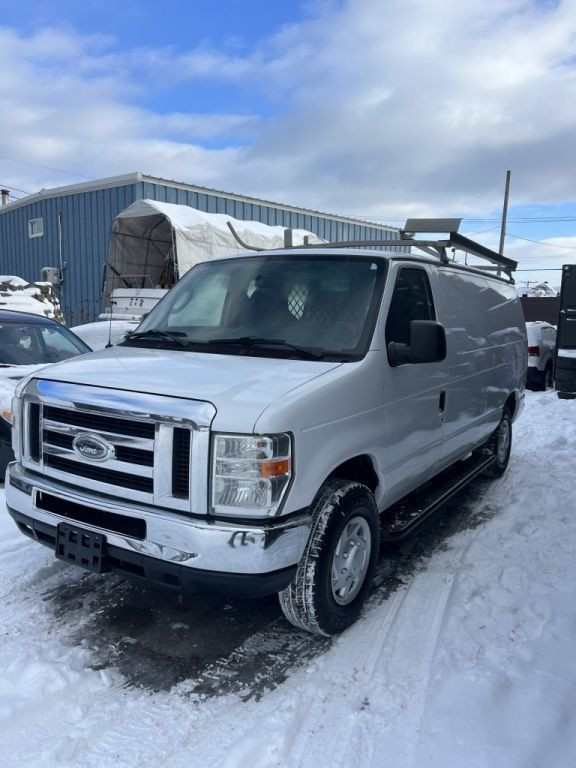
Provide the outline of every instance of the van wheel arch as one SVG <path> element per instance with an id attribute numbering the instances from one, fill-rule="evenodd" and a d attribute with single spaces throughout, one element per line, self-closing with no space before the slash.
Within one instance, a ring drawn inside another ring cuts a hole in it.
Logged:
<path id="1" fill-rule="evenodd" d="M 519 401 L 515 392 L 511 392 L 508 397 L 504 405 L 503 411 L 508 410 L 512 421 L 514 420 L 517 412 Z"/>
<path id="2" fill-rule="evenodd" d="M 370 456 L 363 454 L 347 460 L 336 467 L 332 471 L 323 481 L 322 486 L 335 479 L 344 480 L 359 483 L 369 488 L 373 495 L 379 484 L 379 478 L 374 466 L 373 460 Z"/>

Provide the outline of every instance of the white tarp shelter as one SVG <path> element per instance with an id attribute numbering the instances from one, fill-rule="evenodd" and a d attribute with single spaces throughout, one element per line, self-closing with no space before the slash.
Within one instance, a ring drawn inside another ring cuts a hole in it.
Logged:
<path id="1" fill-rule="evenodd" d="M 234 238 L 227 225 L 229 221 L 243 241 L 260 249 L 282 248 L 284 244 L 284 227 L 267 225 L 256 221 L 241 221 L 224 214 L 205 213 L 188 206 L 143 199 L 135 202 L 121 212 L 114 221 L 106 274 L 105 295 L 108 300 L 113 289 L 138 288 L 168 288 L 196 263 L 225 257 L 240 252 L 246 253 Z M 311 244 L 324 242 L 314 234 L 303 230 L 293 230 L 293 244 L 303 244 L 306 236 Z"/>

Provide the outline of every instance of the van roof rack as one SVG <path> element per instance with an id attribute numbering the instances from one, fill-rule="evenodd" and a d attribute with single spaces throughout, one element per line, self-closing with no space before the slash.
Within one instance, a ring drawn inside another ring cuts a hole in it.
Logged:
<path id="1" fill-rule="evenodd" d="M 448 250 L 459 251 L 477 258 L 487 260 L 490 264 L 459 265 L 482 271 L 495 271 L 500 278 L 503 272 L 510 282 L 514 282 L 512 273 L 517 267 L 517 262 L 498 253 L 458 233 L 461 219 L 407 219 L 405 226 L 400 231 L 400 239 L 370 240 L 355 240 L 297 245 L 292 244 L 292 230 L 286 229 L 284 233 L 284 248 L 298 249 L 307 248 L 341 248 L 345 247 L 372 248 L 376 247 L 393 248 L 414 248 L 447 264 L 455 261 L 448 256 Z M 448 233 L 447 239 L 428 240 L 414 239 L 416 233 L 442 233 Z M 253 248 L 242 241 L 231 224 L 227 222 L 229 228 L 240 245 L 250 250 L 263 250 L 260 248 Z"/>

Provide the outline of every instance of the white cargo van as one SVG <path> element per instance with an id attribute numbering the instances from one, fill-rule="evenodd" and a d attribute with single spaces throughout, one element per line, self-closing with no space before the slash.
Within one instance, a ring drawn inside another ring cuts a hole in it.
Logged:
<path id="1" fill-rule="evenodd" d="M 355 620 L 369 591 L 380 540 L 405 537 L 446 499 L 480 471 L 500 476 L 508 465 L 513 423 L 523 404 L 527 358 L 526 327 L 510 274 L 516 264 L 460 235 L 451 221 L 446 240 L 417 241 L 407 233 L 400 241 L 375 243 L 403 250 L 361 250 L 358 243 L 258 252 L 197 265 L 175 286 L 122 345 L 51 367 L 22 384 L 14 401 L 15 462 L 8 467 L 5 500 L 20 531 L 53 549 L 58 558 L 97 572 L 112 571 L 176 590 L 221 592 L 252 597 L 278 592 L 285 616 L 296 626 L 321 634 L 336 634 Z M 488 259 L 492 271 L 456 263 L 451 257 L 455 248 L 471 259 Z"/>

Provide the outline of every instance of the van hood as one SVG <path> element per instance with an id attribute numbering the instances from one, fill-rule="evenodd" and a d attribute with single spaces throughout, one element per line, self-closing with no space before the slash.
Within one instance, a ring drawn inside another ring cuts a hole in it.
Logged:
<path id="1" fill-rule="evenodd" d="M 43 370 L 37 378 L 83 385 L 169 396 L 211 402 L 218 411 L 212 426 L 217 430 L 251 431 L 262 411 L 284 395 L 339 366 L 339 362 L 330 362 L 227 355 L 175 350 L 116 347 L 73 358 Z"/>

